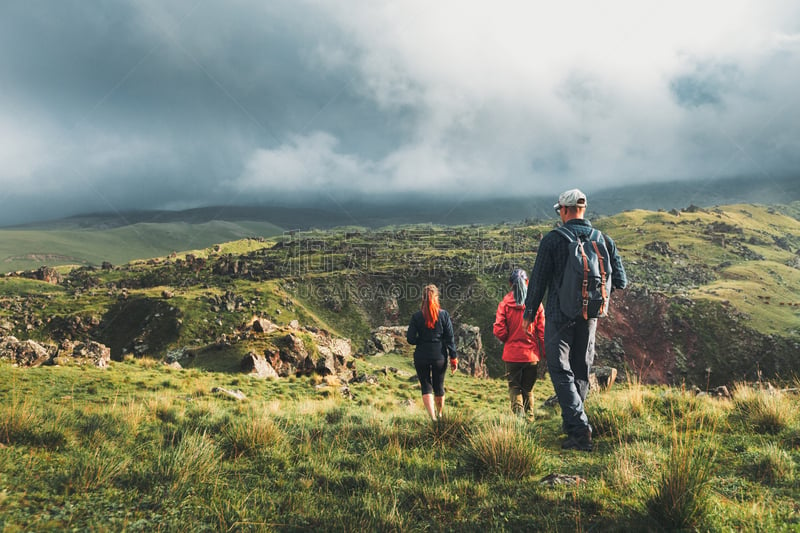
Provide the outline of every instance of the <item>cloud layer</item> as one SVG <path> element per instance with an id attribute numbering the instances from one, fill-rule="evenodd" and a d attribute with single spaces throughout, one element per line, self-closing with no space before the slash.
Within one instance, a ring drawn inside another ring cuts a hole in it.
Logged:
<path id="1" fill-rule="evenodd" d="M 240 0 L 219 4 L 197 0 L 120 4 L 10 0 L 0 7 L 0 224 L 82 212 L 264 202 L 308 202 L 320 199 L 383 198 L 398 194 L 471 199 L 488 195 L 555 194 L 567 184 L 593 190 L 633 183 L 746 175 L 762 181 L 793 174 L 800 166 L 800 105 L 796 96 L 800 80 L 800 7 L 794 2 L 575 2 L 353 1 L 313 0 L 304 2 Z"/>

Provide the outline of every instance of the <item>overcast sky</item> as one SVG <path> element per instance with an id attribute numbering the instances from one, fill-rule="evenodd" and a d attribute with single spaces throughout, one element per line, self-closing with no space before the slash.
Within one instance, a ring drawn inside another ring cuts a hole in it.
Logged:
<path id="1" fill-rule="evenodd" d="M 573 1 L 363 0 L 140 0 L 136 1 L 4 0 L 0 2 L 0 225 L 85 212 L 185 208 L 197 206 L 375 198 L 409 194 L 425 198 L 555 194 L 573 185 L 589 191 L 632 183 L 743 176 L 764 181 L 800 172 L 800 1 Z"/>

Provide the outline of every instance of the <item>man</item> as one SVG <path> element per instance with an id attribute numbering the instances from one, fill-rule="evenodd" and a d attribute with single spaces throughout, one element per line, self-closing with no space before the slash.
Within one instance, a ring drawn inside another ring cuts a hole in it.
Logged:
<path id="1" fill-rule="evenodd" d="M 562 412 L 563 428 L 568 437 L 562 444 L 562 448 L 592 451 L 592 430 L 583 406 L 588 390 L 588 377 L 594 358 L 595 336 L 598 318 L 568 317 L 560 310 L 559 289 L 569 254 L 569 242 L 554 229 L 542 238 L 531 275 L 531 280 L 525 304 L 526 309 L 525 326 L 534 319 L 529 310 L 537 310 L 547 290 L 545 333 L 544 337 L 547 365 Z M 587 205 L 586 195 L 576 188 L 562 193 L 554 207 L 558 213 L 564 226 L 577 235 L 589 235 L 593 229 L 591 223 L 584 219 Z M 612 269 L 612 289 L 624 289 L 627 281 L 623 265 L 612 239 L 603 234 Z"/>

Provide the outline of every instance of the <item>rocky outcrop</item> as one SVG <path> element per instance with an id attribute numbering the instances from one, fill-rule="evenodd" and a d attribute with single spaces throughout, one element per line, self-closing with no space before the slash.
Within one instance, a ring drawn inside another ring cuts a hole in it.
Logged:
<path id="1" fill-rule="evenodd" d="M 366 341 L 365 350 L 365 354 L 370 355 L 377 355 L 391 353 L 400 353 L 408 349 L 410 346 L 406 340 L 406 335 L 407 327 L 401 326 L 381 326 L 371 332 L 370 338 Z"/>
<path id="2" fill-rule="evenodd" d="M 36 367 L 45 364 L 89 364 L 99 367 L 107 367 L 111 359 L 111 353 L 109 347 L 94 341 L 81 342 L 63 341 L 60 346 L 47 346 L 32 340 L 19 341 L 16 337 L 9 336 L 0 338 L 0 360 L 9 361 L 19 366 L 30 367 Z"/>
<path id="3" fill-rule="evenodd" d="M 28 271 L 21 273 L 21 277 L 42 281 L 51 284 L 60 284 L 63 280 L 63 278 L 59 272 L 51 267 L 43 266 L 38 269 L 33 271 Z"/>
<path id="4" fill-rule="evenodd" d="M 483 348 L 480 331 L 480 327 L 460 324 L 454 328 L 455 342 L 459 358 L 458 369 L 474 377 L 485 378 L 489 376 L 486 364 L 486 355 Z"/>
<path id="5" fill-rule="evenodd" d="M 68 341 L 63 341 L 60 347 L 57 356 L 53 361 L 59 364 L 65 362 L 73 364 L 91 364 L 95 366 L 103 368 L 109 366 L 111 359 L 111 352 L 110 348 L 100 343 L 93 341 L 75 343 Z"/>
<path id="6" fill-rule="evenodd" d="M 486 365 L 486 357 L 481 338 L 481 332 L 480 327 L 462 324 L 457 324 L 454 329 L 454 339 L 459 358 L 459 370 L 475 377 L 489 377 Z M 407 326 L 382 326 L 372 331 L 370 338 L 365 343 L 365 355 L 374 356 L 389 353 L 412 353 L 413 348 L 406 340 Z"/>
<path id="7" fill-rule="evenodd" d="M 349 381 L 352 377 L 352 348 L 350 339 L 336 337 L 323 330 L 300 329 L 288 328 L 286 334 L 274 339 L 277 349 L 266 349 L 263 355 L 253 353 L 246 356 L 241 363 L 243 371 L 271 377 L 274 371 L 276 377 L 286 377 L 292 375 L 308 375 L 314 373 L 324 376 L 337 376 L 344 381 Z"/>
<path id="8" fill-rule="evenodd" d="M 32 340 L 19 341 L 15 336 L 9 336 L 0 339 L 0 360 L 5 360 L 10 362 L 19 366 L 32 367 L 39 366 L 49 361 L 53 354 L 46 348 L 40 344 Z"/>

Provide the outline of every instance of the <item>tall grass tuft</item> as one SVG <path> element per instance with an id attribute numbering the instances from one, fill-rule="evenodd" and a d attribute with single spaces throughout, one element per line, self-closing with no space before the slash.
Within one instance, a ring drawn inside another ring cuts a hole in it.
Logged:
<path id="1" fill-rule="evenodd" d="M 0 405 L 0 443 L 7 444 L 13 444 L 19 442 L 24 442 L 33 430 L 33 428 L 41 426 L 43 419 L 38 408 L 29 401 L 20 401 L 15 398 L 8 404 Z"/>
<path id="2" fill-rule="evenodd" d="M 661 527 L 667 530 L 693 530 L 702 528 L 708 520 L 711 508 L 710 483 L 715 464 L 716 452 L 708 436 L 700 437 L 685 429 L 679 431 L 673 422 L 672 441 L 669 455 L 645 505 L 649 518 L 653 520 Z"/>
<path id="3" fill-rule="evenodd" d="M 544 459 L 544 452 L 530 434 L 524 422 L 513 420 L 506 420 L 492 423 L 481 428 L 469 437 L 463 447 L 463 457 L 466 467 L 474 474 L 479 477 L 497 476 L 509 479 L 522 479 L 540 472 Z"/>
<path id="4" fill-rule="evenodd" d="M 63 411 L 47 411 L 28 400 L 20 401 L 15 398 L 8 404 L 0 406 L 0 444 L 25 444 L 54 450 L 64 447 L 67 443 L 66 427 L 59 419 Z"/>
<path id="5" fill-rule="evenodd" d="M 631 412 L 623 407 L 598 405 L 590 412 L 590 422 L 592 427 L 593 433 L 596 437 L 607 436 L 619 438 L 623 428 L 629 427 L 631 422 Z"/>
<path id="6" fill-rule="evenodd" d="M 251 456 L 256 455 L 259 451 L 269 447 L 279 445 L 286 441 L 286 433 L 270 415 L 262 409 L 253 409 L 250 413 L 233 419 L 221 429 L 221 446 L 226 455 L 233 458 L 238 458 L 245 455 Z"/>
<path id="7" fill-rule="evenodd" d="M 450 446 L 462 444 L 468 440 L 470 434 L 474 432 L 478 423 L 478 418 L 473 412 L 456 409 L 449 409 L 444 415 L 430 425 L 430 435 L 431 439 L 435 445 Z"/>
<path id="8" fill-rule="evenodd" d="M 67 482 L 73 489 L 79 492 L 91 491 L 99 488 L 111 486 L 114 482 L 125 476 L 131 463 L 131 458 L 118 450 L 112 449 L 106 446 L 102 446 L 94 450 L 81 449 L 77 454 L 71 468 Z"/>
<path id="9" fill-rule="evenodd" d="M 773 390 L 758 390 L 748 385 L 741 385 L 737 384 L 734 390 L 734 404 L 735 412 L 744 424 L 760 434 L 777 434 L 790 426 L 795 413 L 795 407 L 781 392 Z"/>
<path id="10" fill-rule="evenodd" d="M 638 376 L 629 373 L 627 385 L 620 399 L 627 402 L 629 407 L 629 415 L 632 417 L 639 417 L 644 415 L 647 411 L 646 400 L 649 393 L 647 389 L 641 382 Z"/>
<path id="11" fill-rule="evenodd" d="M 790 454 L 775 443 L 770 443 L 763 448 L 747 453 L 745 457 L 745 475 L 756 481 L 770 485 L 774 485 L 782 483 L 791 483 L 795 477 L 795 467 L 794 462 Z"/>
<path id="12" fill-rule="evenodd" d="M 652 479 L 657 475 L 664 458 L 660 452 L 661 448 L 645 442 L 634 442 L 629 444 L 624 444 L 615 450 L 613 458 L 609 465 L 605 478 L 611 487 L 622 492 L 638 491 L 648 480 Z"/>
<path id="13" fill-rule="evenodd" d="M 156 474 L 160 476 L 161 482 L 167 485 L 170 491 L 182 494 L 191 491 L 194 486 L 212 481 L 216 478 L 220 468 L 220 461 L 217 447 L 213 441 L 203 433 L 194 432 L 183 435 L 179 442 L 160 451 L 156 461 Z"/>

